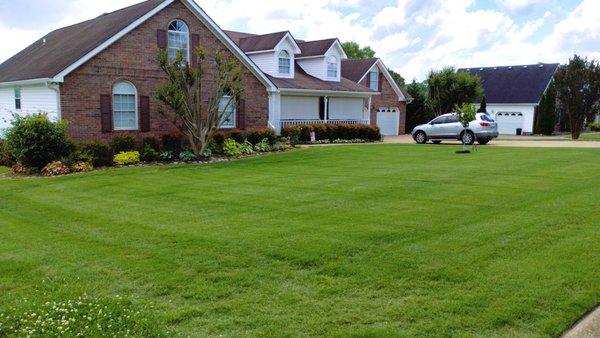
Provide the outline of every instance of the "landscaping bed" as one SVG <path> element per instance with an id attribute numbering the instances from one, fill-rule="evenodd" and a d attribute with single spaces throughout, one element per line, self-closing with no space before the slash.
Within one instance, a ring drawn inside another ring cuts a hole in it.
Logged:
<path id="1" fill-rule="evenodd" d="M 9 327 L 31 328 L 30 313 L 50 313 L 53 302 L 64 305 L 84 297 L 83 305 L 73 305 L 108 335 L 121 335 L 124 327 L 132 327 L 135 336 L 284 336 L 288 335 L 323 336 L 558 336 L 600 300 L 600 250 L 598 246 L 600 153 L 594 149 L 541 149 L 480 147 L 475 156 L 463 157 L 433 145 L 359 145 L 348 147 L 321 147 L 206 165 L 151 166 L 93 172 L 83 175 L 33 179 L 0 178 L 0 337 L 17 332 Z M 72 330 L 85 330 L 76 315 Z M 97 305 L 103 309 L 102 316 L 88 310 Z"/>

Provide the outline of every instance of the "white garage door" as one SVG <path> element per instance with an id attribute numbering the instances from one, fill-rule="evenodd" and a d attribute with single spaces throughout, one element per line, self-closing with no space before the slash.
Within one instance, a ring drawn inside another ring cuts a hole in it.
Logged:
<path id="1" fill-rule="evenodd" d="M 380 129 L 382 135 L 398 135 L 399 131 L 399 108 L 380 108 L 377 113 L 377 124 Z"/>
<path id="2" fill-rule="evenodd" d="M 520 128 L 523 129 L 524 121 L 523 113 L 519 112 L 498 112 L 496 115 L 496 121 L 498 125 L 498 130 L 500 134 L 507 134 L 516 135 L 516 129 Z"/>

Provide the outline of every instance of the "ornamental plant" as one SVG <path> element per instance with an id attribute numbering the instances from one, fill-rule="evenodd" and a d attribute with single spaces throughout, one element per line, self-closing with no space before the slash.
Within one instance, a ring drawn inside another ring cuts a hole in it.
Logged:
<path id="1" fill-rule="evenodd" d="M 243 153 L 241 145 L 233 139 L 229 138 L 224 141 L 223 148 L 223 154 L 229 157 L 240 157 Z"/>
<path id="2" fill-rule="evenodd" d="M 137 151 L 130 151 L 128 152 L 121 152 L 114 156 L 113 160 L 114 164 L 123 166 L 124 165 L 136 165 L 140 163 L 140 153 Z"/>

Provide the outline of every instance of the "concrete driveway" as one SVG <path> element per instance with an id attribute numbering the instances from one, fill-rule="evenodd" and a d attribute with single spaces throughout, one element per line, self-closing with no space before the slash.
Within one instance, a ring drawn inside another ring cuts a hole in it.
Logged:
<path id="1" fill-rule="evenodd" d="M 574 141 L 566 139 L 562 137 L 543 137 L 521 136 L 503 136 L 498 139 L 493 140 L 486 146 L 498 147 L 496 146 L 513 147 L 525 147 L 558 148 L 600 148 L 600 142 L 596 141 Z M 398 136 L 388 136 L 384 137 L 384 143 L 393 144 L 415 144 L 415 142 L 410 135 L 402 135 Z M 449 141 L 443 141 L 442 144 L 453 144 L 460 145 L 460 141 L 447 140 Z"/>

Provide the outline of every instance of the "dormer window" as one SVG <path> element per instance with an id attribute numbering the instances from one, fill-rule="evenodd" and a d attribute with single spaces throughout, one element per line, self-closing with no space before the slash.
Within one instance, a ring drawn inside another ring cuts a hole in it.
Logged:
<path id="1" fill-rule="evenodd" d="M 174 20 L 169 24 L 168 31 L 168 57 L 171 61 L 175 59 L 179 50 L 183 50 L 183 60 L 189 63 L 189 30 L 187 25 L 183 21 L 179 20 Z"/>
<path id="2" fill-rule="evenodd" d="M 284 75 L 289 75 L 291 71 L 291 59 L 290 54 L 286 51 L 284 50 L 280 52 L 279 57 L 279 67 L 278 65 L 279 70 L 279 74 Z"/>
<path id="3" fill-rule="evenodd" d="M 336 57 L 334 56 L 329 56 L 327 59 L 327 76 L 330 78 L 337 78 L 338 76 L 338 62 Z"/>
<path id="4" fill-rule="evenodd" d="M 370 81 L 369 86 L 372 90 L 377 91 L 379 90 L 379 72 L 376 70 L 372 70 L 370 73 Z"/>

